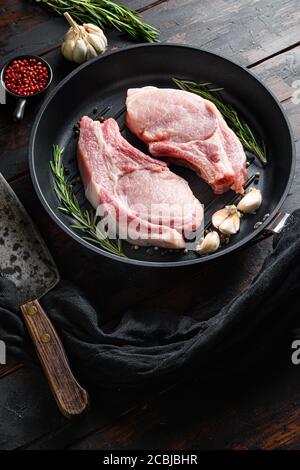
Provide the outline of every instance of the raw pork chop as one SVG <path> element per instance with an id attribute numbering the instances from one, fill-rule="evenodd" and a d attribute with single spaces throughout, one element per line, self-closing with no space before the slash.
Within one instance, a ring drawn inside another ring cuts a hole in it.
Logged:
<path id="1" fill-rule="evenodd" d="M 157 158 L 168 157 L 170 162 L 181 164 L 191 167 L 206 181 L 210 184 L 216 194 L 220 194 L 231 188 L 239 193 L 243 193 L 243 186 L 247 178 L 245 153 L 239 140 L 232 130 L 228 127 L 221 114 L 213 103 L 194 94 L 182 90 L 168 89 L 161 89 L 150 86 L 128 90 L 126 103 L 127 109 L 126 122 L 129 129 L 148 145 L 150 153 Z"/>
<path id="2" fill-rule="evenodd" d="M 118 125 L 114 119 L 109 119 L 102 124 L 85 116 L 80 121 L 80 136 L 78 146 L 78 162 L 87 198 L 95 209 L 104 207 L 109 220 L 116 222 L 119 235 L 133 243 L 141 245 L 156 245 L 171 248 L 183 248 L 185 244 L 183 235 L 194 231 L 200 226 L 203 216 L 202 205 L 194 196 L 187 182 L 169 170 L 165 162 L 156 160 L 144 154 L 132 146 L 121 136 Z"/>

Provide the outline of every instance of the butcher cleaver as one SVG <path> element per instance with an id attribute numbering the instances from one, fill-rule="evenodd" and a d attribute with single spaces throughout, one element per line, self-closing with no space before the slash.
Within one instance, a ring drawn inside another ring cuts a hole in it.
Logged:
<path id="1" fill-rule="evenodd" d="M 88 393 L 78 384 L 72 373 L 62 344 L 44 309 L 40 306 L 39 299 L 55 286 L 60 279 L 58 270 L 42 238 L 33 224 L 24 208 L 9 185 L 0 172 L 0 269 L 1 275 L 6 277 L 15 283 L 19 296 L 18 300 L 22 316 L 36 349 L 37 354 L 60 410 L 67 417 L 80 414 L 86 409 L 89 403 Z"/>

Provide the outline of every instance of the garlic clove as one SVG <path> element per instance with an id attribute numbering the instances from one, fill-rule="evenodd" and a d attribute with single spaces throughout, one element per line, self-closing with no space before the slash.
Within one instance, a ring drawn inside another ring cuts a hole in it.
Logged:
<path id="1" fill-rule="evenodd" d="M 212 217 L 212 223 L 215 228 L 219 228 L 219 226 L 231 215 L 235 215 L 233 214 L 237 213 L 237 209 L 235 205 L 229 205 L 224 208 L 215 212 Z"/>
<path id="2" fill-rule="evenodd" d="M 82 26 L 84 25 L 77 25 L 78 29 L 79 27 L 79 32 L 82 38 L 84 38 L 85 37 L 87 33 L 84 27 Z"/>
<path id="3" fill-rule="evenodd" d="M 217 211 L 212 215 L 212 223 L 215 228 L 219 228 L 219 227 L 228 217 L 228 210 L 225 208 L 222 209 Z"/>
<path id="4" fill-rule="evenodd" d="M 260 190 L 255 188 L 250 188 L 246 195 L 241 199 L 237 207 L 241 212 L 245 213 L 249 213 L 254 212 L 261 206 L 262 200 L 262 195 Z"/>
<path id="5" fill-rule="evenodd" d="M 73 39 L 68 39 L 68 40 L 63 42 L 62 44 L 61 51 L 63 55 L 67 60 L 72 61 L 73 61 L 73 52 L 75 45 L 75 40 Z"/>
<path id="6" fill-rule="evenodd" d="M 85 23 L 82 25 L 87 32 L 96 33 L 97 35 L 100 31 L 102 34 L 102 29 L 96 25 L 95 25 L 91 23 Z"/>
<path id="7" fill-rule="evenodd" d="M 79 64 L 83 63 L 86 59 L 86 45 L 84 40 L 80 38 L 75 41 L 75 45 L 73 51 L 73 60 L 74 62 Z"/>
<path id="8" fill-rule="evenodd" d="M 66 42 L 66 41 L 75 39 L 77 33 L 75 32 L 73 28 L 69 28 L 69 29 L 66 33 L 64 37 L 64 42 Z"/>
<path id="9" fill-rule="evenodd" d="M 98 34 L 87 33 L 87 39 L 92 46 L 93 46 L 96 51 L 96 52 L 101 53 L 105 50 L 106 46 L 106 38 Z"/>
<path id="10" fill-rule="evenodd" d="M 97 53 L 93 46 L 88 43 L 86 45 L 86 59 L 88 60 L 92 58 L 97 57 L 98 54 Z"/>
<path id="11" fill-rule="evenodd" d="M 208 254 L 217 251 L 220 245 L 220 239 L 219 235 L 216 231 L 212 231 L 207 234 L 202 241 L 196 248 L 197 253 L 200 254 Z"/>
<path id="12" fill-rule="evenodd" d="M 238 211 L 237 211 L 231 215 L 224 220 L 219 226 L 218 228 L 220 232 L 227 235 L 231 235 L 235 234 L 239 231 L 240 227 L 240 215 Z"/>

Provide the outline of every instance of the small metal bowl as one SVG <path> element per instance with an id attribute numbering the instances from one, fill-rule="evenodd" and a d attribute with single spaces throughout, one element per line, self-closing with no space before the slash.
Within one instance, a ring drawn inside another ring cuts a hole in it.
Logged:
<path id="1" fill-rule="evenodd" d="M 48 89 L 52 81 L 53 73 L 51 68 L 47 61 L 40 57 L 35 55 L 27 54 L 17 56 L 13 58 L 4 65 L 1 71 L 0 79 L 1 83 L 7 94 L 17 99 L 17 103 L 15 109 L 13 113 L 13 120 L 17 122 L 21 121 L 23 118 L 26 104 L 28 99 L 34 98 L 43 93 Z M 29 96 L 26 96 L 14 93 L 7 88 L 4 81 L 4 77 L 6 69 L 11 65 L 14 60 L 30 59 L 33 58 L 41 62 L 47 68 L 49 76 L 47 83 L 43 89 Z"/>

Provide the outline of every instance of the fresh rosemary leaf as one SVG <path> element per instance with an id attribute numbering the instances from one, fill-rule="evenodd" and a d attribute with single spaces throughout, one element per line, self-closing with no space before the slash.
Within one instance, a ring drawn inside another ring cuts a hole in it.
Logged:
<path id="1" fill-rule="evenodd" d="M 102 249 L 119 256 L 126 257 L 122 250 L 122 244 L 121 240 L 111 240 L 107 238 L 99 238 L 99 229 L 96 223 L 96 216 L 87 210 L 82 211 L 75 195 L 74 195 L 72 186 L 65 176 L 65 170 L 62 161 L 63 149 L 55 145 L 53 147 L 53 157 L 50 163 L 51 169 L 55 179 L 55 190 L 60 201 L 64 205 L 58 207 L 59 210 L 72 216 L 78 223 L 70 224 L 70 227 L 84 232 L 83 238 L 92 242 L 100 245 Z"/>
<path id="2" fill-rule="evenodd" d="M 83 23 L 92 23 L 97 25 L 102 28 L 107 27 L 111 27 L 120 31 L 124 31 L 136 40 L 143 40 L 149 42 L 158 42 L 159 30 L 144 22 L 139 15 L 139 14 L 129 8 L 110 0 L 36 0 L 37 3 L 41 3 L 46 5 L 57 13 L 62 15 L 66 12 L 79 21 Z"/>
<path id="3" fill-rule="evenodd" d="M 258 142 L 248 124 L 241 120 L 233 106 L 224 103 L 219 94 L 219 92 L 223 90 L 223 88 L 211 88 L 211 83 L 198 83 L 190 81 L 173 78 L 174 82 L 180 89 L 194 93 L 214 103 L 226 120 L 228 124 L 232 127 L 242 144 L 244 148 L 253 153 L 263 165 L 267 164 L 266 150 L 264 142 Z"/>

